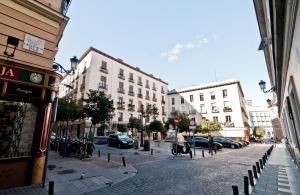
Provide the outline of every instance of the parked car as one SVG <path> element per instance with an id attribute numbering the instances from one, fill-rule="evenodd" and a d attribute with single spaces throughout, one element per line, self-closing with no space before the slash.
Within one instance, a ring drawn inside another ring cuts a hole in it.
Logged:
<path id="1" fill-rule="evenodd" d="M 121 148 L 126 148 L 133 147 L 134 140 L 130 138 L 126 135 L 120 134 L 113 134 L 115 135 L 110 135 L 108 139 L 108 146 L 111 146 Z"/>
<path id="2" fill-rule="evenodd" d="M 97 145 L 104 145 L 108 143 L 108 138 L 110 137 L 106 136 L 97 136 L 99 137 L 94 137 L 93 139 L 93 143 Z"/>
<path id="3" fill-rule="evenodd" d="M 197 138 L 192 138 L 187 140 L 187 141 L 193 148 L 194 144 L 194 140 L 195 142 L 195 147 L 198 147 L 209 148 L 208 144 L 208 140 L 207 138 L 199 137 L 195 137 Z M 213 139 L 214 143 L 218 150 L 222 149 L 223 147 L 223 145 L 217 142 Z"/>
<path id="4" fill-rule="evenodd" d="M 240 148 L 241 146 L 240 144 L 230 139 L 226 138 L 213 138 L 214 141 L 219 143 L 223 145 L 223 147 L 232 148 Z"/>
<path id="5" fill-rule="evenodd" d="M 240 143 L 241 141 L 244 145 L 245 146 L 249 145 L 251 143 L 245 140 L 239 140 Z"/>

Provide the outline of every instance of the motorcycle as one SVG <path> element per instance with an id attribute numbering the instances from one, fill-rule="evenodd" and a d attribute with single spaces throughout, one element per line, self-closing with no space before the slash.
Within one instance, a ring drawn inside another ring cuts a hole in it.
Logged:
<path id="1" fill-rule="evenodd" d="M 185 142 L 184 145 L 185 146 L 178 145 L 180 144 L 174 143 L 173 142 L 172 147 L 171 151 L 174 156 L 177 156 L 179 154 L 189 154 L 192 159 L 192 154 L 191 147 L 189 143 Z"/>

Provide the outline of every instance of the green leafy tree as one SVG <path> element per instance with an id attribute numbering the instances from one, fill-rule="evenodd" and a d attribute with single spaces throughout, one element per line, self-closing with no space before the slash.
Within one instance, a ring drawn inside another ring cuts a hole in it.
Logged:
<path id="1" fill-rule="evenodd" d="M 265 129 L 262 127 L 254 127 L 253 133 L 255 136 L 260 138 L 264 136 L 265 134 Z"/>
<path id="2" fill-rule="evenodd" d="M 181 131 L 181 133 L 185 131 L 186 132 L 190 131 L 189 130 L 189 119 L 187 114 L 181 113 L 180 112 L 179 117 L 178 128 L 180 133 Z"/>
<path id="3" fill-rule="evenodd" d="M 168 131 L 171 124 L 174 128 L 175 126 L 173 118 L 168 118 L 164 124 L 164 127 L 166 131 Z"/>
<path id="4" fill-rule="evenodd" d="M 155 132 L 163 132 L 164 130 L 164 128 L 162 122 L 158 120 L 153 120 L 149 125 L 148 129 L 148 133 Z"/>
<path id="5" fill-rule="evenodd" d="M 205 120 L 201 120 L 200 124 L 197 126 L 196 131 L 196 132 L 203 133 L 203 134 L 208 133 L 212 131 L 217 131 L 221 130 L 221 123 L 217 121 L 211 121 Z"/>
<path id="6" fill-rule="evenodd" d="M 117 129 L 118 131 L 123 133 L 127 132 L 127 124 L 117 124 Z"/>
<path id="7" fill-rule="evenodd" d="M 89 90 L 89 94 L 87 92 L 88 98 L 83 101 L 87 104 L 84 105 L 84 112 L 86 117 L 90 117 L 91 118 L 91 122 L 90 131 L 92 128 L 93 125 L 94 127 L 94 131 L 97 124 L 105 125 L 105 123 L 107 123 L 111 120 L 113 111 L 114 111 L 113 102 L 104 92 L 102 92 L 95 90 Z"/>
<path id="8" fill-rule="evenodd" d="M 133 132 L 133 129 L 136 129 L 137 131 L 143 128 L 142 120 L 135 117 L 133 117 L 129 119 L 128 128 L 132 130 Z"/>

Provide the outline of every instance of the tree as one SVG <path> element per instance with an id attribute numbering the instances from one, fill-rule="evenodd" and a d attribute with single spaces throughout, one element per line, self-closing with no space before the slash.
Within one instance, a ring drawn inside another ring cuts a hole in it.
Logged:
<path id="1" fill-rule="evenodd" d="M 201 120 L 200 124 L 201 125 L 197 126 L 196 131 L 200 133 L 204 133 L 202 134 L 208 133 L 212 131 L 217 131 L 221 130 L 221 123 L 217 121 Z"/>
<path id="2" fill-rule="evenodd" d="M 80 119 L 84 117 L 83 111 L 83 107 L 80 105 L 76 104 L 76 102 L 72 100 L 64 98 L 59 98 L 61 99 L 58 99 L 57 113 L 56 120 L 58 121 L 62 121 L 63 123 L 64 124 L 65 120 L 67 122 L 66 127 L 67 130 L 68 126 L 69 121 L 73 121 L 77 119 Z M 63 125 L 62 128 L 65 128 L 65 126 Z M 65 134 L 68 132 L 66 131 L 64 134 Z"/>
<path id="3" fill-rule="evenodd" d="M 153 132 L 163 132 L 164 130 L 164 128 L 162 122 L 158 120 L 153 120 L 149 125 L 148 129 L 148 133 Z"/>
<path id="4" fill-rule="evenodd" d="M 166 122 L 164 123 L 164 127 L 167 132 L 169 130 L 169 126 L 172 125 L 174 128 L 175 126 L 173 118 L 168 118 Z"/>
<path id="5" fill-rule="evenodd" d="M 139 130 L 143 128 L 142 120 L 135 117 L 133 117 L 129 119 L 128 128 L 130 128 L 133 132 L 133 129 Z"/>
<path id="6" fill-rule="evenodd" d="M 127 124 L 117 124 L 117 129 L 118 131 L 123 133 L 126 132 L 127 132 Z"/>
<path id="7" fill-rule="evenodd" d="M 108 122 L 111 120 L 113 111 L 114 111 L 113 102 L 109 97 L 107 97 L 105 93 L 96 90 L 92 90 L 90 89 L 88 94 L 87 92 L 88 98 L 83 101 L 87 103 L 84 106 L 84 110 L 85 116 L 91 118 L 91 122 L 90 131 L 92 128 L 93 125 L 94 127 L 94 131 L 95 133 L 95 128 L 97 124 L 106 125 L 104 124 Z"/>
<path id="8" fill-rule="evenodd" d="M 179 121 L 177 127 L 178 125 L 179 132 L 181 132 L 181 133 L 185 131 L 186 132 L 190 131 L 189 130 L 189 119 L 187 114 L 181 113 L 179 115 Z"/>
<path id="9" fill-rule="evenodd" d="M 253 133 L 254 135 L 255 136 L 260 138 L 264 136 L 265 134 L 265 129 L 262 127 L 254 127 Z"/>

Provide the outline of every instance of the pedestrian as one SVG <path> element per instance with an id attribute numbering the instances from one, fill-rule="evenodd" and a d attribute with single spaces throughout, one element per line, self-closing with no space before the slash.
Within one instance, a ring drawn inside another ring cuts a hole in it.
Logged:
<path id="1" fill-rule="evenodd" d="M 208 137 L 208 140 L 209 152 L 212 156 L 213 154 L 213 150 L 214 146 L 213 137 L 212 138 L 210 134 Z"/>

